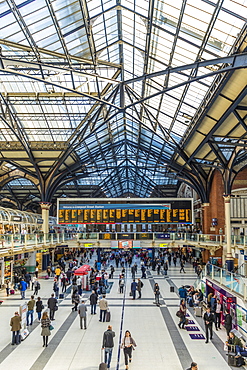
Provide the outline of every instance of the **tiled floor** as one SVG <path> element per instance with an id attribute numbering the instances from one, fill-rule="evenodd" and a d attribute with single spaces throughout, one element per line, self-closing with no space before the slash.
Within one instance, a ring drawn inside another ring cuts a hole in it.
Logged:
<path id="1" fill-rule="evenodd" d="M 161 370 L 165 369 L 178 370 L 188 368 L 192 360 L 197 362 L 200 370 L 223 370 L 230 369 L 226 361 L 227 357 L 221 348 L 226 337 L 224 329 L 219 332 L 214 332 L 214 338 L 209 344 L 205 344 L 205 340 L 192 340 L 186 330 L 178 330 L 176 312 L 178 310 L 179 300 L 176 293 L 170 293 L 170 282 L 178 287 L 182 284 L 191 285 L 197 278 L 189 264 L 186 268 L 186 274 L 179 274 L 179 267 L 171 267 L 169 271 L 169 280 L 150 271 L 147 280 L 143 279 L 144 286 L 142 292 L 142 299 L 132 300 L 129 295 L 131 279 L 129 274 L 127 280 L 122 329 L 131 331 L 133 337 L 137 343 L 137 347 L 133 354 L 133 362 L 129 365 L 129 370 Z M 107 329 L 107 323 L 100 323 L 98 315 L 92 315 L 88 311 L 88 330 L 80 330 L 79 325 L 79 319 L 76 314 L 71 312 L 71 304 L 70 295 L 60 302 L 58 311 L 55 318 L 54 325 L 48 348 L 43 349 L 42 344 L 41 329 L 39 324 L 35 327 L 27 338 L 18 346 L 10 346 L 11 335 L 9 323 L 11 317 L 18 308 L 21 301 L 18 293 L 13 296 L 5 297 L 5 292 L 0 292 L 0 296 L 4 301 L 0 308 L 1 315 L 0 336 L 0 369 L 37 370 L 43 369 L 48 370 L 97 370 L 101 361 L 101 349 L 103 332 Z M 119 342 L 123 304 L 123 295 L 118 293 L 118 273 L 116 270 L 111 291 L 107 296 L 111 312 L 111 324 L 116 334 L 115 345 L 110 369 L 125 370 L 122 349 L 118 358 Z M 52 292 L 53 281 L 40 279 L 41 285 L 40 295 L 45 303 Z M 152 287 L 155 282 L 159 283 L 164 303 L 160 308 L 153 304 L 153 291 Z M 194 320 L 196 326 L 200 329 L 199 333 L 204 335 L 204 329 L 201 320 L 194 317 L 192 311 L 189 318 Z M 28 291 L 27 297 L 31 297 L 31 291 Z M 141 276 L 140 269 L 136 277 Z"/>

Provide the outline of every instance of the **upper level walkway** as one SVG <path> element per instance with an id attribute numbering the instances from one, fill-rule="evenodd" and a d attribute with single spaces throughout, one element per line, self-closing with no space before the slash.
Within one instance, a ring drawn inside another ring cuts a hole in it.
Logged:
<path id="1" fill-rule="evenodd" d="M 124 240 L 130 239 L 140 242 L 139 247 L 159 248 L 166 247 L 171 247 L 180 245 L 188 245 L 192 247 L 209 249 L 213 252 L 223 246 L 226 246 L 226 239 L 225 235 L 202 234 L 180 233 L 161 233 L 137 233 L 125 232 L 123 233 L 53 233 L 45 234 L 41 233 L 35 234 L 8 234 L 0 235 L 0 257 L 38 250 L 41 248 L 52 248 L 59 245 L 78 246 L 84 247 L 86 244 L 90 244 L 90 247 L 110 247 L 113 240 Z M 231 236 L 232 244 L 232 248 L 244 249 L 247 245 L 247 236 Z"/>

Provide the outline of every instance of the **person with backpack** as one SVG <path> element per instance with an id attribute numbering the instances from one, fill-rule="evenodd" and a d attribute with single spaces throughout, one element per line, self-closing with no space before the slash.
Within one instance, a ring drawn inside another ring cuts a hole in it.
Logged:
<path id="1" fill-rule="evenodd" d="M 143 283 L 140 279 L 139 277 L 138 279 L 137 286 L 137 290 L 139 294 L 140 295 L 136 298 L 141 299 L 141 290 L 143 287 Z"/>

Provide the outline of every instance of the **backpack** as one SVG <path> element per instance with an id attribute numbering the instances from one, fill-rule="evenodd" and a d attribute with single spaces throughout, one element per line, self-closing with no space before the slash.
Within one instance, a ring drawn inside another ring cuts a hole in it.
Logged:
<path id="1" fill-rule="evenodd" d="M 37 288 L 38 291 L 40 288 L 40 283 L 38 281 L 36 286 Z"/>
<path id="2" fill-rule="evenodd" d="M 143 282 L 141 282 L 141 289 L 144 285 Z"/>

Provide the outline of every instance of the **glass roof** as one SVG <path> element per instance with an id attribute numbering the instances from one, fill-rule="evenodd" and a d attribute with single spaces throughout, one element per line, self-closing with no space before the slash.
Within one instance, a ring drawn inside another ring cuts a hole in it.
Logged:
<path id="1" fill-rule="evenodd" d="M 247 0 L 175 0 L 87 0 L 83 3 L 79 0 L 26 0 L 0 1 L 0 44 L 1 48 L 0 63 L 1 103 L 7 107 L 9 114 L 0 121 L 0 143 L 22 140 L 26 142 L 63 143 L 71 156 L 66 166 L 69 174 L 69 163 L 79 163 L 87 169 L 88 177 L 83 179 L 84 184 L 98 185 L 112 197 L 127 193 L 133 193 L 138 196 L 147 196 L 152 188 L 172 182 L 176 184 L 177 180 L 169 178 L 168 174 L 157 170 L 158 166 L 171 163 L 174 150 L 190 127 L 191 121 L 214 80 L 214 75 L 189 83 L 195 76 L 203 76 L 222 67 L 220 62 L 208 67 L 194 66 L 174 71 L 174 68 L 202 61 L 224 57 L 232 53 L 235 44 L 246 22 Z M 10 160 L 7 164 L 13 168 L 19 168 L 18 161 Z M 24 136 L 17 135 L 15 125 L 21 128 Z"/>

